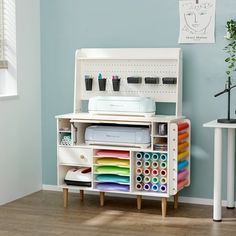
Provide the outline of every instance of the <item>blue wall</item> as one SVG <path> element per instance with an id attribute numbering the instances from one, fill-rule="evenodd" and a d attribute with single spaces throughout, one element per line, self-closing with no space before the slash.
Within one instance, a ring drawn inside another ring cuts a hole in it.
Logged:
<path id="1" fill-rule="evenodd" d="M 184 78 L 183 83 L 183 113 L 192 121 L 192 180 L 191 187 L 183 191 L 182 195 L 194 197 L 212 198 L 213 170 L 213 130 L 201 127 L 203 123 L 226 115 L 226 100 L 224 96 L 216 99 L 212 96 L 223 88 L 225 79 L 225 68 L 223 48 L 225 44 L 225 24 L 228 19 L 235 16 L 236 0 L 217 1 L 216 24 L 216 44 L 200 44 L 186 45 L 178 44 L 179 21 L 178 8 L 178 1 L 174 0 L 163 1 L 151 0 L 147 1 L 135 0 L 102 0 L 98 1 L 90 0 L 83 1 L 79 0 L 41 0 L 41 38 L 42 70 L 42 145 L 43 167 L 43 184 L 56 184 L 56 123 L 54 115 L 72 112 L 73 106 L 74 54 L 77 48 L 92 47 L 179 47 L 183 49 Z M 236 109 L 236 90 L 232 98 L 232 108 Z M 225 193 L 226 173 L 224 156 L 224 170 L 223 189 Z"/>

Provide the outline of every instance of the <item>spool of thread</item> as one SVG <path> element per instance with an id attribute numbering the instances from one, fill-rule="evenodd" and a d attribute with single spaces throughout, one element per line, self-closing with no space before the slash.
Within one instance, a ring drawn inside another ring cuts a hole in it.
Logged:
<path id="1" fill-rule="evenodd" d="M 138 190 L 142 190 L 143 189 L 143 185 L 139 183 L 136 184 L 136 189 Z"/>
<path id="2" fill-rule="evenodd" d="M 178 135 L 178 142 L 180 142 L 185 139 L 189 137 L 189 133 L 187 132 L 185 132 Z"/>
<path id="3" fill-rule="evenodd" d="M 164 191 L 165 193 L 167 189 L 166 185 L 161 185 L 160 187 L 160 191 L 164 193 Z"/>
<path id="4" fill-rule="evenodd" d="M 186 122 L 182 122 L 184 123 L 179 123 L 178 126 L 178 131 L 181 131 L 188 128 L 189 126 L 190 125 Z"/>
<path id="5" fill-rule="evenodd" d="M 189 152 L 187 151 L 185 151 L 178 154 L 178 161 L 180 161 L 186 158 L 189 154 Z"/>
<path id="6" fill-rule="evenodd" d="M 145 161 L 144 163 L 144 167 L 147 168 L 151 166 L 151 162 L 149 161 Z"/>
<path id="7" fill-rule="evenodd" d="M 145 160 L 150 160 L 151 158 L 151 157 L 150 153 L 144 153 L 143 157 L 144 157 Z"/>
<path id="8" fill-rule="evenodd" d="M 143 181 L 143 176 L 142 175 L 138 175 L 137 177 L 136 175 L 136 182 L 140 182 L 139 183 Z"/>
<path id="9" fill-rule="evenodd" d="M 183 169 L 184 168 L 188 166 L 188 162 L 189 161 L 185 160 L 178 163 L 178 171 Z"/>
<path id="10" fill-rule="evenodd" d="M 167 167 L 167 163 L 166 162 L 162 162 L 161 161 L 160 166 L 161 169 L 165 169 Z"/>
<path id="11" fill-rule="evenodd" d="M 167 159 L 167 154 L 161 154 L 160 157 L 160 161 L 166 161 Z"/>
<path id="12" fill-rule="evenodd" d="M 161 177 L 160 179 L 160 183 L 163 185 L 167 183 L 167 178 L 165 177 Z"/>
<path id="13" fill-rule="evenodd" d="M 143 170 L 142 172 L 142 168 L 137 168 L 136 171 L 137 176 L 138 175 L 142 174 Z"/>
<path id="14" fill-rule="evenodd" d="M 178 183 L 178 190 L 182 188 L 187 185 L 188 185 L 188 179 L 185 179 L 179 182 Z"/>
<path id="15" fill-rule="evenodd" d="M 143 156 L 143 153 L 139 152 L 136 153 L 136 158 L 137 160 L 141 160 Z"/>
<path id="16" fill-rule="evenodd" d="M 152 175 L 155 176 L 159 175 L 159 173 L 158 169 L 153 169 L 152 171 Z"/>
<path id="17" fill-rule="evenodd" d="M 166 176 L 167 175 L 167 171 L 164 169 L 163 168 L 160 172 L 161 177 L 162 176 Z"/>
<path id="18" fill-rule="evenodd" d="M 151 188 L 151 190 L 157 192 L 159 190 L 159 186 L 157 184 L 153 184 Z"/>
<path id="19" fill-rule="evenodd" d="M 159 158 L 159 154 L 157 153 L 152 153 L 152 157 L 150 158 L 154 161 L 157 161 Z"/>
<path id="20" fill-rule="evenodd" d="M 180 143 L 178 146 L 178 150 L 180 150 L 178 151 L 186 149 L 189 145 L 189 143 L 187 142 L 182 142 L 184 143 Z"/>
<path id="21" fill-rule="evenodd" d="M 151 183 L 147 183 L 143 185 L 145 186 L 142 188 L 146 191 L 149 191 L 151 188 Z"/>
<path id="22" fill-rule="evenodd" d="M 144 183 L 149 183 L 151 180 L 152 179 L 148 176 L 145 176 L 144 179 Z"/>
<path id="23" fill-rule="evenodd" d="M 159 178 L 157 177 L 153 177 L 151 182 L 154 184 L 157 184 L 159 182 Z"/>
<path id="24" fill-rule="evenodd" d="M 159 165 L 158 161 L 152 161 L 152 168 L 156 169 L 156 167 L 157 169 Z"/>
<path id="25" fill-rule="evenodd" d="M 142 167 L 142 163 L 143 164 L 141 160 L 137 160 L 136 163 L 137 168 L 138 167 Z"/>
<path id="26" fill-rule="evenodd" d="M 151 171 L 151 169 L 150 168 L 146 168 L 145 170 L 144 168 L 144 174 L 146 175 L 150 175 Z"/>
<path id="27" fill-rule="evenodd" d="M 187 177 L 189 173 L 188 170 L 184 169 L 182 169 L 182 170 L 178 172 L 178 182 L 183 180 Z"/>

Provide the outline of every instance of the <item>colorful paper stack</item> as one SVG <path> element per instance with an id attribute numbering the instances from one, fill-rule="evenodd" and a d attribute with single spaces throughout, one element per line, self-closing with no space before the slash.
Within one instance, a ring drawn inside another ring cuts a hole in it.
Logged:
<path id="1" fill-rule="evenodd" d="M 95 155 L 96 160 L 94 165 L 95 171 L 95 176 L 96 188 L 100 190 L 107 191 L 129 191 L 130 189 L 130 164 L 129 153 L 128 151 L 106 150 L 98 150 Z"/>

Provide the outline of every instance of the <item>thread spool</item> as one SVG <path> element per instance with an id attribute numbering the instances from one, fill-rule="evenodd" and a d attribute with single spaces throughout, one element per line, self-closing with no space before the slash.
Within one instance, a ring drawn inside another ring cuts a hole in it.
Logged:
<path id="1" fill-rule="evenodd" d="M 145 191 L 149 191 L 151 187 L 151 183 L 147 183 L 145 184 L 144 184 L 143 188 Z"/>
<path id="2" fill-rule="evenodd" d="M 142 167 L 142 163 L 143 165 L 142 161 L 138 160 L 136 162 L 136 166 L 138 167 Z"/>
<path id="3" fill-rule="evenodd" d="M 183 179 L 184 181 L 185 177 L 186 179 L 189 173 L 188 170 L 184 169 L 182 169 L 182 170 L 178 172 L 178 181 L 182 181 Z"/>
<path id="4" fill-rule="evenodd" d="M 136 182 L 140 182 L 139 183 L 143 181 L 143 176 L 142 175 L 138 175 L 137 177 L 136 175 Z"/>
<path id="5" fill-rule="evenodd" d="M 188 179 L 184 179 L 184 180 L 178 182 L 178 190 L 181 189 L 187 185 L 188 185 Z"/>
<path id="6" fill-rule="evenodd" d="M 139 183 L 136 184 L 136 189 L 138 190 L 142 190 L 143 189 L 143 185 Z"/>
<path id="7" fill-rule="evenodd" d="M 188 166 L 188 162 L 189 161 L 185 160 L 178 163 L 178 171 L 183 169 L 184 168 Z"/>
<path id="8" fill-rule="evenodd" d="M 151 162 L 149 161 L 145 161 L 144 163 L 144 167 L 147 168 L 151 166 Z"/>
<path id="9" fill-rule="evenodd" d="M 138 175 L 142 174 L 143 170 L 142 172 L 142 168 L 137 168 L 136 171 L 137 176 Z"/>
<path id="10" fill-rule="evenodd" d="M 153 161 L 152 164 L 152 168 L 154 168 L 154 169 L 158 168 L 159 165 L 158 161 Z"/>
<path id="11" fill-rule="evenodd" d="M 160 187 L 160 191 L 164 193 L 164 191 L 165 193 L 167 189 L 166 185 L 161 185 Z"/>
<path id="12" fill-rule="evenodd" d="M 160 161 L 166 161 L 167 159 L 167 154 L 161 154 L 160 157 Z"/>
<path id="13" fill-rule="evenodd" d="M 157 153 L 152 153 L 152 157 L 150 158 L 154 161 L 157 161 L 159 158 L 159 154 Z"/>
<path id="14" fill-rule="evenodd" d="M 161 177 L 162 176 L 166 176 L 167 175 L 167 171 L 164 169 L 163 168 L 160 172 Z"/>
<path id="15" fill-rule="evenodd" d="M 149 183 L 151 180 L 152 179 L 148 176 L 145 176 L 144 179 L 144 183 Z"/>
<path id="16" fill-rule="evenodd" d="M 157 177 L 153 177 L 151 182 L 154 184 L 157 184 L 159 182 L 159 178 Z"/>
<path id="17" fill-rule="evenodd" d="M 150 175 L 151 171 L 150 168 L 146 168 L 148 169 L 144 169 L 144 174 L 146 175 Z"/>
<path id="18" fill-rule="evenodd" d="M 159 186 L 157 184 L 153 184 L 151 188 L 151 190 L 157 192 L 159 190 Z"/>
<path id="19" fill-rule="evenodd" d="M 139 152 L 136 153 L 136 158 L 137 160 L 141 160 L 143 156 L 143 153 Z"/>
<path id="20" fill-rule="evenodd" d="M 186 122 L 182 123 L 179 123 L 178 126 L 178 131 L 181 131 L 185 129 L 189 128 L 189 124 Z"/>
<path id="21" fill-rule="evenodd" d="M 151 156 L 149 153 L 144 153 L 143 157 L 144 157 L 145 160 L 150 160 Z"/>
<path id="22" fill-rule="evenodd" d="M 159 173 L 158 169 L 153 169 L 152 171 L 152 175 L 155 176 L 159 175 Z"/>
<path id="23" fill-rule="evenodd" d="M 167 183 L 167 178 L 165 177 L 161 177 L 160 179 L 160 183 L 163 185 Z"/>
<path id="24" fill-rule="evenodd" d="M 162 162 L 161 161 L 160 166 L 161 169 L 165 169 L 167 167 L 167 163 L 166 162 Z"/>

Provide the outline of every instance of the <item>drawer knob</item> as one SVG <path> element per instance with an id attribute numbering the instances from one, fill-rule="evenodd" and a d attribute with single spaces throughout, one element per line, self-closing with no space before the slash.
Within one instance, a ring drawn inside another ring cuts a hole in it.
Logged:
<path id="1" fill-rule="evenodd" d="M 85 159 L 85 156 L 84 155 L 80 155 L 81 160 L 82 159 Z"/>

